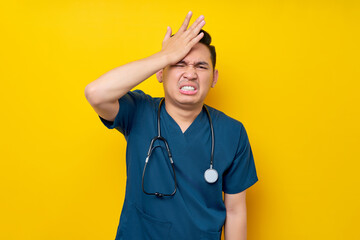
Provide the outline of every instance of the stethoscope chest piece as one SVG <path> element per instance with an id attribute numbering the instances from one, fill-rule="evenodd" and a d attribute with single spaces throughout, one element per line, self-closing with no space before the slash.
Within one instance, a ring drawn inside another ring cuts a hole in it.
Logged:
<path id="1" fill-rule="evenodd" d="M 218 173 L 215 169 L 211 168 L 210 168 L 206 170 L 204 174 L 205 181 L 208 183 L 215 183 L 217 181 L 218 177 Z"/>

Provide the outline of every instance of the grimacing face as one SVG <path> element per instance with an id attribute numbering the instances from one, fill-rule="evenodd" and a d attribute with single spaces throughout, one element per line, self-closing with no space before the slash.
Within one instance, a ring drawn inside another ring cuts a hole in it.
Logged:
<path id="1" fill-rule="evenodd" d="M 158 81 L 163 83 L 166 102 L 184 108 L 184 107 L 191 108 L 202 105 L 211 87 L 214 87 L 217 81 L 218 75 L 218 71 L 213 69 L 210 52 L 206 45 L 198 42 L 191 50 L 185 58 L 176 64 L 167 66 L 158 72 L 157 75 Z"/>

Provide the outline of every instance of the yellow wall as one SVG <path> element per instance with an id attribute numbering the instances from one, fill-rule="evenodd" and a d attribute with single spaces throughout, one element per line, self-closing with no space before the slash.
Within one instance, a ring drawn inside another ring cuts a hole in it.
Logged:
<path id="1" fill-rule="evenodd" d="M 0 239 L 57 239 L 114 239 L 124 196 L 125 178 L 125 141 L 121 133 L 105 129 L 84 97 L 84 87 L 110 69 L 159 51 L 167 25 L 177 29 L 188 11 L 193 10 L 195 17 L 204 13 L 207 23 L 204 29 L 209 31 L 217 48 L 220 78 L 206 102 L 244 123 L 253 149 L 259 180 L 247 193 L 248 211 L 248 240 L 360 239 L 359 227 L 360 211 L 359 169 L 360 151 L 359 42 L 360 10 L 359 1 L 344 0 L 234 1 L 153 1 L 89 0 L 19 1 L 0 2 L 0 100 L 1 104 L 0 183 Z M 162 86 L 152 77 L 139 87 L 154 96 L 162 95 Z"/>

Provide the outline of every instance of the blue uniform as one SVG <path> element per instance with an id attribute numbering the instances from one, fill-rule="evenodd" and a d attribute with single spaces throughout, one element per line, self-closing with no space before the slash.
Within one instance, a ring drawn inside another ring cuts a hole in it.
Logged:
<path id="1" fill-rule="evenodd" d="M 99 117 L 108 129 L 115 128 L 123 134 L 127 141 L 126 163 L 127 171 L 126 193 L 117 233 L 116 240 L 125 239 L 147 240 L 168 239 L 172 240 L 185 239 L 194 239 L 219 240 L 226 216 L 226 211 L 222 196 L 222 192 L 233 194 L 241 192 L 254 184 L 258 180 L 253 157 L 246 131 L 240 122 L 211 107 L 207 106 L 213 123 L 215 136 L 214 161 L 214 168 L 219 172 L 219 178 L 216 183 L 210 184 L 205 181 L 204 172 L 210 167 L 211 149 L 211 132 L 208 118 L 204 109 L 197 117 L 184 133 L 171 116 L 166 112 L 165 104 L 162 105 L 160 117 L 161 129 L 161 134 L 168 142 L 173 157 L 177 182 L 177 191 L 174 196 L 161 198 L 147 195 L 142 191 L 142 176 L 145 160 L 151 139 L 157 135 L 157 115 L 160 98 L 153 98 L 139 90 L 134 90 L 119 99 L 120 110 L 113 123 Z M 173 171 L 162 142 L 154 144 L 162 146 L 155 149 L 149 161 L 144 179 L 144 186 L 147 192 L 173 193 L 174 188 Z"/>

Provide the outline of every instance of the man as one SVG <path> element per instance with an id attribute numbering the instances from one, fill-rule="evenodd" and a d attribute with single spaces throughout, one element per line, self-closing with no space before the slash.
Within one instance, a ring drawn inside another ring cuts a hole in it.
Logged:
<path id="1" fill-rule="evenodd" d="M 164 39 L 161 51 L 149 57 L 115 68 L 88 85 L 85 90 L 86 97 L 105 125 L 109 128 L 115 128 L 125 135 L 127 142 L 127 152 L 126 156 L 127 172 L 126 193 L 116 239 L 220 239 L 223 225 L 226 240 L 245 240 L 247 234 L 246 189 L 258 181 L 251 149 L 246 132 L 242 124 L 213 108 L 204 105 L 204 101 L 211 87 L 215 87 L 218 77 L 218 72 L 215 68 L 216 56 L 214 47 L 210 45 L 211 37 L 201 28 L 206 24 L 202 15 L 188 28 L 192 13 L 189 12 L 177 33 L 173 35 L 169 26 Z M 153 98 L 139 90 L 129 91 L 155 73 L 159 82 L 163 84 L 165 96 L 163 103 L 159 98 Z M 207 168 L 218 172 L 211 171 L 210 178 L 204 174 Z M 153 140 L 153 145 L 149 146 L 154 136 L 160 136 Z"/>

